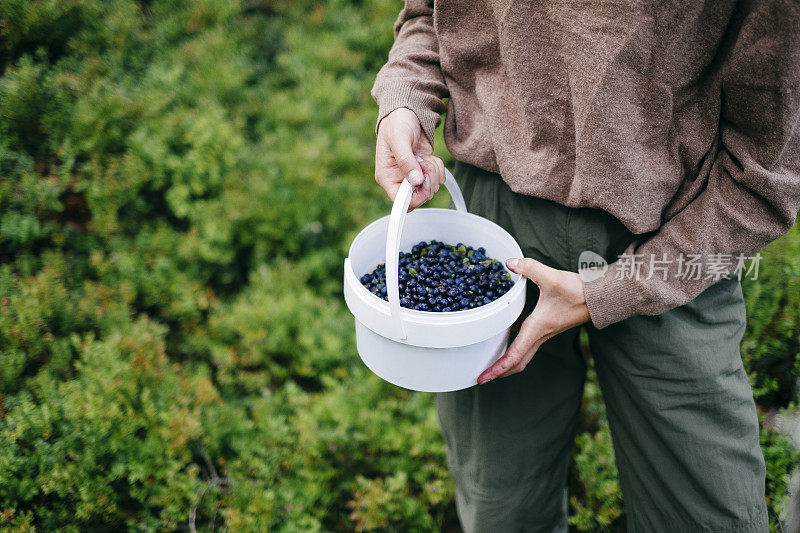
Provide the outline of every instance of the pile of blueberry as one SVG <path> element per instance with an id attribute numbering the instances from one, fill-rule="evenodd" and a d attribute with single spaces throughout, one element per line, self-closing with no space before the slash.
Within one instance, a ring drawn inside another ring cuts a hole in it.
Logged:
<path id="1" fill-rule="evenodd" d="M 424 241 L 412 247 L 411 253 L 399 253 L 399 277 L 400 303 L 402 307 L 423 311 L 446 312 L 470 309 L 487 304 L 505 294 L 513 285 L 510 275 L 501 262 L 487 257 L 484 247 L 474 249 L 459 242 L 454 246 L 433 240 L 429 243 Z M 361 277 L 360 282 L 375 295 L 387 300 L 386 274 L 385 265 L 381 264 L 371 272 Z"/>

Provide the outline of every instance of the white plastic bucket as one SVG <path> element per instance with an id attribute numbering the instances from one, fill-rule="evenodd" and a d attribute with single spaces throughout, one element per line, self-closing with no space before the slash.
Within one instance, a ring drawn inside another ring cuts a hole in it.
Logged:
<path id="1" fill-rule="evenodd" d="M 418 311 L 399 307 L 398 258 L 400 250 L 409 250 L 416 243 L 434 239 L 450 244 L 462 242 L 475 247 L 485 247 L 487 256 L 504 262 L 509 258 L 523 256 L 520 247 L 510 234 L 493 222 L 467 212 L 461 192 L 451 173 L 446 171 L 446 186 L 457 210 L 426 208 L 407 213 L 413 188 L 406 180 L 402 183 L 394 202 L 391 215 L 375 221 L 359 233 L 353 241 L 344 265 L 344 292 L 346 303 L 355 317 L 357 350 L 365 365 L 384 380 L 407 389 L 430 392 L 440 392 L 464 389 L 476 384 L 478 376 L 504 353 L 508 340 L 509 329 L 521 313 L 525 300 L 525 282 L 524 277 L 511 273 L 514 284 L 508 292 L 493 302 L 473 309 L 453 312 Z M 359 278 L 385 261 L 388 302 L 373 294 L 360 283 Z"/>

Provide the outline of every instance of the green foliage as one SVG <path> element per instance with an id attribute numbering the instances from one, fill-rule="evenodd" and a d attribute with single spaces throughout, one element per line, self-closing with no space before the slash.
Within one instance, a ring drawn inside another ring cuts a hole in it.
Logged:
<path id="1" fill-rule="evenodd" d="M 758 279 L 743 282 L 747 304 L 748 326 L 747 333 L 742 345 L 742 354 L 751 378 L 755 399 L 764 408 L 783 408 L 792 400 L 800 369 L 800 226 L 795 226 L 786 236 L 767 247 L 763 253 Z"/>
<path id="2" fill-rule="evenodd" d="M 584 390 L 578 433 L 570 466 L 569 481 L 569 500 L 571 512 L 568 523 L 581 531 L 610 531 L 618 528 L 623 511 L 621 490 L 618 481 L 613 446 L 600 388 L 594 368 L 590 368 Z M 582 330 L 581 341 L 584 351 L 588 349 L 588 336 Z"/>
<path id="3" fill-rule="evenodd" d="M 367 91 L 392 42 L 391 26 L 400 3 L 379 0 L 314 2 L 215 0 L 10 0 L 0 3 L 0 447 L 0 528 L 16 531 L 155 530 L 329 531 L 360 530 L 428 531 L 454 527 L 454 496 L 431 396 L 398 390 L 364 370 L 355 353 L 351 318 L 341 299 L 341 262 L 356 231 L 387 210 L 389 204 L 372 179 L 375 109 Z M 746 283 L 751 325 L 743 350 L 759 403 L 765 410 L 786 406 L 798 374 L 799 230 L 766 251 L 759 281 Z M 597 384 L 589 381 L 570 476 L 572 525 L 581 530 L 618 529 L 624 519 L 607 425 Z M 765 429 L 761 435 L 769 470 L 768 499 L 774 518 L 785 503 L 786 473 L 795 456 L 787 441 Z M 438 132 L 437 152 L 449 159 Z M 446 206 L 444 193 L 434 201 Z"/>
<path id="4" fill-rule="evenodd" d="M 584 487 L 585 492 L 582 498 L 575 494 L 570 497 L 572 513 L 569 519 L 570 524 L 582 531 L 607 531 L 622 514 L 622 495 L 618 481 L 610 432 L 606 423 L 596 433 L 582 433 L 576 439 L 576 446 L 580 451 L 574 458 L 577 481 Z"/>
<path id="5" fill-rule="evenodd" d="M 785 507 L 788 499 L 787 490 L 789 486 L 790 473 L 800 460 L 800 452 L 796 449 L 788 438 L 762 427 L 760 434 L 760 440 L 767 467 L 766 485 L 767 505 L 770 512 L 770 530 L 778 532 L 783 531 L 779 520 L 784 518 Z"/>

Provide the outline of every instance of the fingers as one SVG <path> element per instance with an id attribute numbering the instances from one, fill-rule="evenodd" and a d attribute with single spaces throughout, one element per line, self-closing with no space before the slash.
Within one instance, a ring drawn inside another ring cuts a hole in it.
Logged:
<path id="1" fill-rule="evenodd" d="M 417 158 L 422 168 L 425 179 L 422 188 L 427 195 L 429 200 L 434 196 L 445 179 L 444 164 L 441 159 L 431 154 L 418 154 Z"/>
<path id="2" fill-rule="evenodd" d="M 416 189 L 424 183 L 424 177 L 420 163 L 417 158 L 417 153 L 430 152 L 430 145 L 422 132 L 420 123 L 415 113 L 407 108 L 397 108 L 381 120 L 378 130 L 378 138 L 376 144 L 375 169 L 375 178 L 378 183 L 393 201 L 401 182 L 406 178 Z M 425 138 L 425 143 L 419 142 Z"/>
<path id="3" fill-rule="evenodd" d="M 411 201 L 409 205 L 409 212 L 416 208 L 422 205 L 430 199 L 432 195 L 421 187 L 418 187 L 413 190 L 412 195 Z"/>
<path id="4" fill-rule="evenodd" d="M 407 179 L 413 186 L 417 187 L 423 184 L 425 178 L 419 161 L 413 151 L 413 144 L 414 140 L 411 135 L 404 135 L 399 133 L 388 135 L 386 140 L 394 158 L 395 162 L 403 177 Z"/>
<path id="5" fill-rule="evenodd" d="M 498 376 L 498 378 L 504 378 L 523 371 L 533 358 L 536 353 L 543 342 L 544 341 L 540 341 L 535 343 L 533 347 L 529 351 L 522 360 L 521 360 L 514 366 L 508 370 Z"/>
<path id="6" fill-rule="evenodd" d="M 421 154 L 417 153 L 415 156 L 422 170 L 424 178 L 422 184 L 415 188 L 415 192 L 420 192 L 420 198 L 423 198 L 422 203 L 432 198 L 435 192 L 431 183 L 431 166 Z"/>
<path id="7" fill-rule="evenodd" d="M 553 276 L 556 270 L 530 258 L 524 258 L 520 259 L 513 258 L 506 260 L 506 265 L 511 271 L 522 275 L 539 285 L 547 284 L 553 280 Z"/>
<path id="8" fill-rule="evenodd" d="M 378 131 L 378 140 L 376 144 L 376 180 L 386 192 L 389 198 L 393 201 L 404 178 L 414 187 L 409 207 L 409 211 L 423 204 L 432 198 L 444 180 L 444 163 L 432 155 L 432 147 L 422 132 L 417 116 L 408 109 L 398 108 L 383 119 Z"/>
<path id="9" fill-rule="evenodd" d="M 503 377 L 521 371 L 528 363 L 544 339 L 535 314 L 531 314 L 523 323 L 519 333 L 504 355 L 478 377 L 478 383 L 483 384 L 498 377 Z"/>
<path id="10" fill-rule="evenodd" d="M 429 180 L 431 188 L 431 196 L 435 195 L 439 188 L 445 181 L 446 178 L 444 162 L 438 157 L 431 155 L 422 156 L 423 162 L 423 170 Z"/>
<path id="11" fill-rule="evenodd" d="M 428 201 L 433 196 L 422 187 L 415 187 L 412 192 L 412 197 L 409 206 L 409 212 Z M 393 202 L 400 187 L 401 183 L 390 182 L 383 185 L 383 187 L 386 192 L 389 199 Z"/>

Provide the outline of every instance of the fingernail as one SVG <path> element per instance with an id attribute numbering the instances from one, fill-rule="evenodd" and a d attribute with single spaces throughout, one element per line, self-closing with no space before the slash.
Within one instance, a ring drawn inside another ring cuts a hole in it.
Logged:
<path id="1" fill-rule="evenodd" d="M 492 380 L 480 377 L 479 377 L 477 381 L 478 385 L 482 385 Z"/>
<path id="2" fill-rule="evenodd" d="M 512 269 L 516 268 L 517 265 L 519 261 L 519 259 L 515 258 L 511 258 L 506 261 L 506 265 L 510 268 Z"/>
<path id="3" fill-rule="evenodd" d="M 408 180 L 412 185 L 417 186 L 421 184 L 424 178 L 422 174 L 418 169 L 415 169 L 410 172 L 408 176 Z"/>

